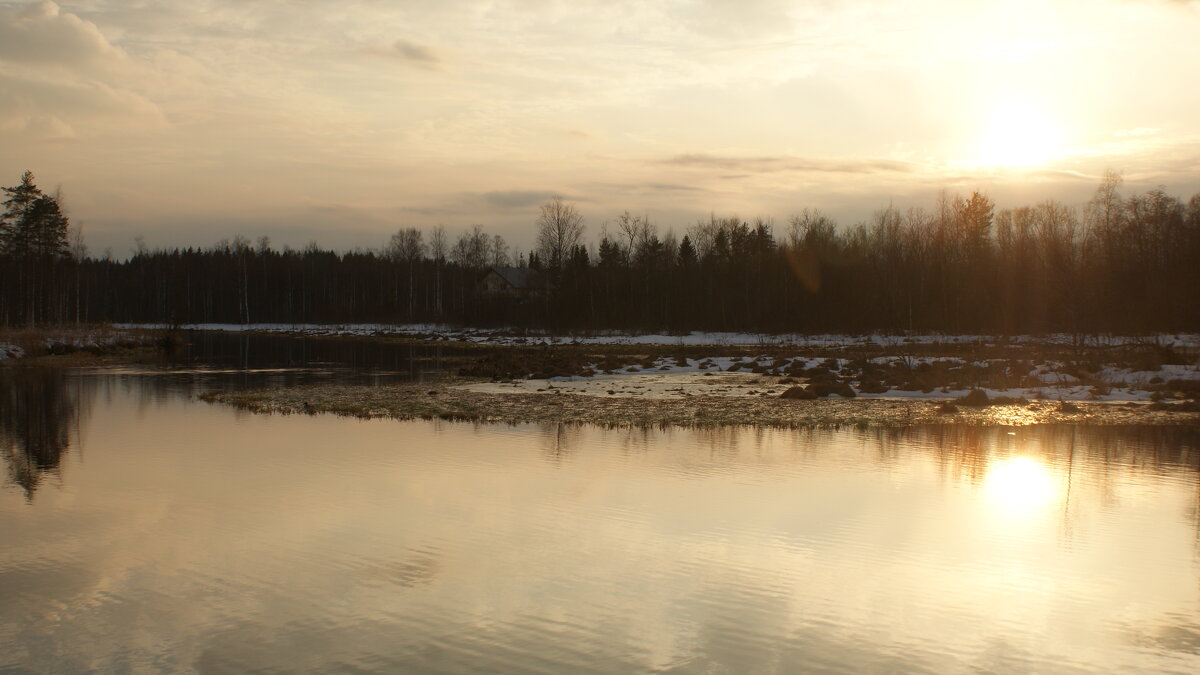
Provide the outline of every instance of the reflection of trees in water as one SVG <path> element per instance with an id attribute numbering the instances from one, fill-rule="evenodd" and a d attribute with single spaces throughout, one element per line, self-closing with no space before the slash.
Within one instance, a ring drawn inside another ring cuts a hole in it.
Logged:
<path id="1" fill-rule="evenodd" d="M 574 446 L 577 445 L 583 433 L 583 425 L 564 423 L 549 423 L 540 425 L 542 432 L 539 437 L 543 457 L 555 464 L 560 463 L 571 455 Z"/>
<path id="2" fill-rule="evenodd" d="M 428 377 L 445 371 L 459 362 L 457 357 L 467 354 L 468 350 L 442 345 L 420 346 L 409 343 L 398 343 L 346 336 L 336 339 L 274 335 L 233 334 L 207 331 L 187 331 L 186 336 L 187 348 L 177 356 L 178 363 L 222 367 L 242 370 L 283 368 L 334 367 L 393 374 L 407 380 L 422 381 Z"/>
<path id="3" fill-rule="evenodd" d="M 864 432 L 864 438 L 877 445 L 880 462 L 888 462 L 916 449 L 932 457 L 945 480 L 966 481 L 977 487 L 983 486 L 994 463 L 1017 457 L 1027 457 L 1038 462 L 1054 482 L 1061 511 L 1063 536 L 1071 539 L 1078 510 L 1091 501 L 1105 508 L 1117 507 L 1123 493 L 1121 486 L 1132 480 L 1169 480 L 1189 483 L 1195 497 L 1183 515 L 1193 525 L 1195 549 L 1200 556 L 1200 429 L 1184 426 L 1096 426 L 1042 425 L 1027 427 L 976 427 L 947 425 L 888 429 L 874 429 Z"/>
<path id="4" fill-rule="evenodd" d="M 1200 430 L 1193 427 L 1167 427 L 1046 425 L 1026 427 L 974 427 L 962 425 L 946 425 L 871 430 L 866 433 L 876 442 L 880 458 L 897 457 L 904 449 L 921 448 L 930 453 L 948 477 L 978 483 L 985 478 L 988 463 L 994 459 L 1017 455 L 1029 456 L 1067 472 L 1085 465 L 1090 475 L 1104 483 L 1104 477 L 1128 473 L 1200 472 Z"/>
<path id="5" fill-rule="evenodd" d="M 15 369 L 0 373 L 0 451 L 7 466 L 9 480 L 23 488 L 27 500 L 32 501 L 34 494 L 47 475 L 58 475 L 63 455 L 72 446 L 72 438 L 78 438 L 80 422 L 78 380 L 71 384 L 61 371 Z"/>

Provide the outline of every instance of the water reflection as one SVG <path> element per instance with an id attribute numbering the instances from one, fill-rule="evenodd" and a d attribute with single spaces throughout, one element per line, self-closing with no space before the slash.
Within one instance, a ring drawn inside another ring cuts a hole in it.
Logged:
<path id="1" fill-rule="evenodd" d="M 1019 515 L 1039 511 L 1058 497 L 1058 489 L 1048 467 L 1042 462 L 1027 456 L 1017 456 L 993 460 L 988 466 L 986 480 L 986 489 L 989 498 L 999 509 Z"/>
<path id="2" fill-rule="evenodd" d="M 333 339 L 320 337 L 197 331 L 189 331 L 185 333 L 186 348 L 176 355 L 175 366 L 192 365 L 208 368 L 221 368 L 237 370 L 300 369 L 307 371 L 334 369 L 351 372 L 397 375 L 409 380 L 420 380 L 450 369 L 464 350 L 450 345 L 431 345 L 395 340 L 343 337 Z"/>
<path id="3" fill-rule="evenodd" d="M 7 402 L 24 399 L 23 409 L 57 410 L 68 441 L 38 490 L 35 504 L 22 499 L 23 486 L 0 495 L 0 671 L 300 671 L 741 672 L 1184 671 L 1200 668 L 1200 559 L 1196 536 L 1200 431 L 1195 429 L 991 428 L 938 427 L 894 430 L 616 429 L 566 425 L 507 425 L 343 419 L 330 416 L 246 416 L 191 400 L 197 388 L 220 386 L 211 373 L 187 376 L 53 375 L 55 395 L 36 380 L 3 379 L 5 448 L 20 429 Z M 87 440 L 87 464 L 80 463 L 80 438 Z"/>
<path id="4" fill-rule="evenodd" d="M 68 380 L 61 371 L 33 369 L 0 369 L 0 451 L 6 464 L 8 479 L 23 490 L 26 500 L 31 501 L 38 488 L 47 477 L 58 476 L 64 454 L 74 445 L 78 445 L 80 427 L 89 406 L 81 404 L 77 385 L 68 387 Z"/>

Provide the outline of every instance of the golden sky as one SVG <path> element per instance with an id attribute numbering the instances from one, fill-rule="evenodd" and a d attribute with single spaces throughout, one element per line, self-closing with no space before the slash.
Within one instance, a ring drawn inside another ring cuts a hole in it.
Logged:
<path id="1" fill-rule="evenodd" d="M 1186 198 L 1200 188 L 1200 1 L 1072 0 L 1041 2 L 682 0 L 664 2 L 448 0 L 318 2 L 270 0 L 88 0 L 81 2 L 0 2 L 0 184 L 13 185 L 28 167 L 45 189 L 62 186 L 71 218 L 81 224 L 94 253 L 110 245 L 120 257 L 141 233 L 150 246 L 207 245 L 222 237 L 270 235 L 277 244 L 378 247 L 397 227 L 445 225 L 452 234 L 476 222 L 527 250 L 539 204 L 554 193 L 579 203 L 592 242 L 603 224 L 628 209 L 678 232 L 711 212 L 784 219 L 803 208 L 820 208 L 848 225 L 885 206 L 930 205 L 939 190 L 986 190 L 1002 208 L 1054 197 L 1073 205 L 1087 198 L 1105 169 L 1124 171 L 1128 190 L 1159 186 Z"/>

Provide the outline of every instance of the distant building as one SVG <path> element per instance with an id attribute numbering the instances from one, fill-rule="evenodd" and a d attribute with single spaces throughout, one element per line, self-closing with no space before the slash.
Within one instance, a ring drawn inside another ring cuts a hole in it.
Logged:
<path id="1" fill-rule="evenodd" d="M 477 285 L 477 290 L 481 298 L 492 300 L 521 300 L 544 295 L 547 290 L 547 283 L 544 277 L 538 271 L 526 268 L 502 267 L 493 267 L 481 278 Z"/>

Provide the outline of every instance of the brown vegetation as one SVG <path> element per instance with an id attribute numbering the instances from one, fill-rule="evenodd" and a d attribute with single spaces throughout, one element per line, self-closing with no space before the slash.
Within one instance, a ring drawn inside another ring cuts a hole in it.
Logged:
<path id="1" fill-rule="evenodd" d="M 161 332 L 118 330 L 108 325 L 37 327 L 29 328 L 0 328 L 0 344 L 15 345 L 21 349 L 22 358 L 0 360 L 0 364 L 14 365 L 18 363 L 67 367 L 93 364 L 105 360 L 118 359 L 122 360 L 139 359 L 163 348 L 165 337 Z"/>
<path id="2" fill-rule="evenodd" d="M 201 396 L 205 401 L 226 403 L 252 412 L 286 414 L 312 414 L 323 412 L 363 418 L 436 419 L 506 423 L 549 422 L 584 423 L 617 426 L 673 426 L 700 427 L 749 425 L 788 428 L 823 427 L 854 425 L 899 426 L 947 422 L 946 414 L 957 410 L 936 400 L 836 399 L 794 400 L 757 396 L 703 396 L 649 401 L 633 397 L 603 397 L 558 393 L 480 393 L 453 386 L 455 379 L 439 382 L 378 387 L 364 386 L 322 385 L 234 392 L 210 392 Z M 1097 424 L 1197 424 L 1200 414 L 1151 409 L 1149 405 L 1084 403 L 1065 405 L 1036 401 L 1023 405 L 999 405 L 956 411 L 954 423 L 982 425 L 1017 425 L 1058 422 Z"/>

